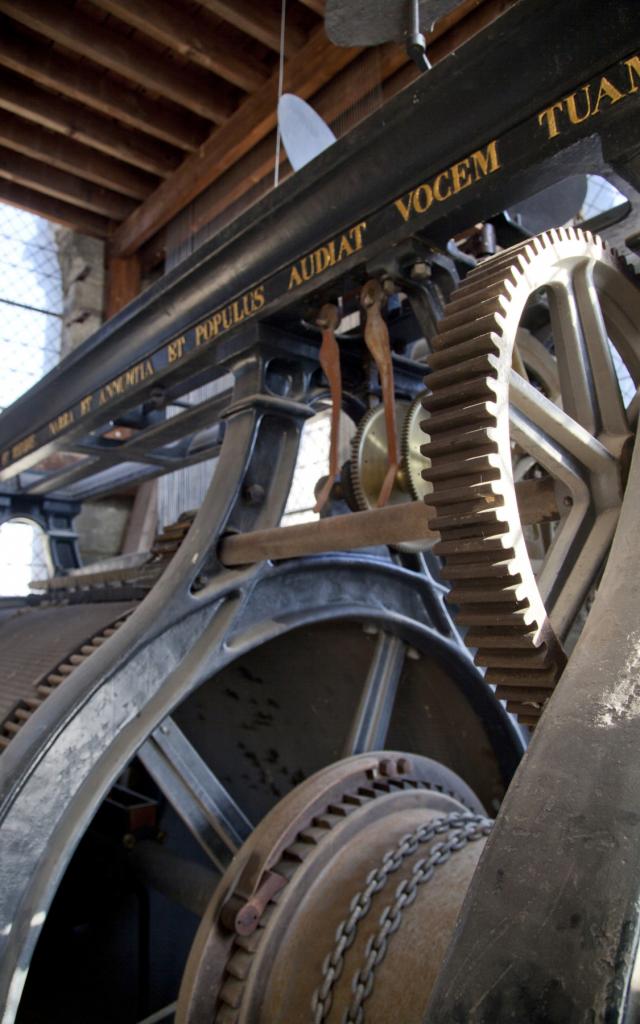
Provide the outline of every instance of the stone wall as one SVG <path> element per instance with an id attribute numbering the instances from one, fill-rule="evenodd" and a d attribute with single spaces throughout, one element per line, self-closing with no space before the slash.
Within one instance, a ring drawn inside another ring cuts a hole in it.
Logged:
<path id="1" fill-rule="evenodd" d="M 68 354 L 99 328 L 103 321 L 105 281 L 105 242 L 79 234 L 61 227 L 56 230 L 56 238 L 62 281 L 64 304 L 63 326 L 61 345 L 61 359 Z"/>

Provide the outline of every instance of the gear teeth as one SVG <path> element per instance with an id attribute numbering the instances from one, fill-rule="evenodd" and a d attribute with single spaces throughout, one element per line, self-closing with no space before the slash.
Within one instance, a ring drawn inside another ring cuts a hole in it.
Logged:
<path id="1" fill-rule="evenodd" d="M 416 460 L 416 444 L 414 436 L 415 427 L 424 432 L 429 432 L 429 424 L 423 410 L 423 395 L 418 395 L 411 404 L 405 417 L 400 439 L 402 464 L 405 472 L 411 496 L 415 500 L 420 500 L 432 490 L 429 484 L 425 484 L 422 472 L 422 461 L 418 456 Z"/>
<path id="2" fill-rule="evenodd" d="M 284 850 L 279 860 L 271 869 L 287 878 L 287 884 L 295 875 L 301 863 L 330 835 L 332 828 L 341 823 L 355 809 L 386 795 L 393 790 L 432 789 L 428 783 L 404 776 L 396 779 L 381 779 L 344 794 L 339 804 L 330 803 L 323 812 L 316 813 L 310 823 L 299 832 L 293 843 Z M 249 936 L 234 935 L 225 965 L 225 969 L 212 1024 L 235 1024 L 242 1018 L 242 1004 L 245 990 L 255 955 L 259 949 L 270 921 L 278 911 L 277 901 L 286 888 L 280 890 L 265 909 L 255 931 Z M 448 793 L 466 806 L 466 801 L 456 793 Z"/>
<path id="3" fill-rule="evenodd" d="M 497 356 L 500 352 L 499 338 L 493 333 L 488 333 L 461 343 L 454 348 L 438 350 L 428 357 L 432 372 L 438 372 L 445 368 L 455 365 L 461 360 L 470 359 L 480 356 L 492 354 Z"/>
<path id="4" fill-rule="evenodd" d="M 427 363 L 430 371 L 423 403 L 427 416 L 421 425 L 428 437 L 421 449 L 427 463 L 421 475 L 434 489 L 425 499 L 430 508 L 429 527 L 440 532 L 441 539 L 432 550 L 445 561 L 442 577 L 452 584 L 447 601 L 457 606 L 456 619 L 468 629 L 466 644 L 476 651 L 476 663 L 486 668 L 486 682 L 498 686 L 497 695 L 516 710 L 523 724 L 535 724 L 565 664 L 564 653 L 548 622 L 524 542 L 512 474 L 508 418 L 508 390 L 514 333 L 512 323 L 534 287 L 540 259 L 546 269 L 580 246 L 590 258 L 610 257 L 602 241 L 579 229 L 561 228 L 542 233 L 486 260 L 470 272 L 448 302 Z"/>
<path id="5" fill-rule="evenodd" d="M 375 507 L 378 495 L 368 495 L 363 485 L 363 467 L 366 461 L 367 453 L 368 436 L 374 423 L 381 418 L 384 422 L 384 406 L 381 404 L 369 410 L 361 419 L 351 443 L 350 476 L 351 491 L 358 511 L 367 511 Z M 398 414 L 409 408 L 408 402 L 396 402 L 396 419 L 398 436 L 403 432 L 398 422 Z"/>
<path id="6" fill-rule="evenodd" d="M 58 664 L 53 672 L 49 672 L 35 687 L 35 691 L 38 696 L 19 701 L 0 725 L 0 751 L 8 746 L 11 740 L 38 709 L 43 702 L 49 696 L 70 677 L 77 667 L 85 662 L 109 636 L 113 635 L 127 620 L 129 612 L 115 621 L 110 626 L 103 628 L 99 634 L 81 644 L 76 651 L 70 654 L 66 661 Z"/>

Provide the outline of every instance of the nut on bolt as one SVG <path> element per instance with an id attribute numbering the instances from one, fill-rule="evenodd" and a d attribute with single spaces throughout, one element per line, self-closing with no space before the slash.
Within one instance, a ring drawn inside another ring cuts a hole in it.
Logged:
<path id="1" fill-rule="evenodd" d="M 244 498 L 247 503 L 254 506 L 260 505 L 263 501 L 265 496 L 265 491 L 263 486 L 255 483 L 247 486 L 244 491 Z"/>
<path id="2" fill-rule="evenodd" d="M 411 269 L 410 275 L 413 280 L 423 280 L 429 278 L 431 275 L 431 268 L 425 260 L 416 260 Z"/>

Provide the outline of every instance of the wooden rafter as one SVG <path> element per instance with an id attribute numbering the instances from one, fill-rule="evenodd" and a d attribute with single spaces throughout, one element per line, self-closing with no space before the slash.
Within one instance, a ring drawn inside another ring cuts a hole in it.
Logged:
<path id="1" fill-rule="evenodd" d="M 163 226 L 197 196 L 204 194 L 190 221 L 190 230 L 227 219 L 272 186 L 278 78 L 273 59 L 254 40 L 276 52 L 279 47 L 280 21 L 276 6 L 257 0 L 199 0 L 199 6 L 185 0 L 90 0 L 57 0 L 0 0 L 0 112 L 0 185 L 38 213 L 44 204 L 57 208 L 57 219 L 78 226 L 68 209 L 88 214 L 89 234 L 109 234 L 114 273 L 138 252 L 144 266 L 150 253 L 161 252 Z M 401 48 L 392 45 L 364 51 L 332 47 L 320 25 L 305 39 L 312 16 L 290 5 L 284 88 L 312 101 L 317 111 L 342 134 L 340 116 L 347 114 L 350 125 L 371 106 L 411 82 L 417 73 Z M 431 61 L 438 61 L 486 25 L 515 0 L 463 0 L 448 17 L 438 22 L 428 41 Z M 323 0 L 300 0 L 321 15 Z M 237 49 L 241 32 L 251 37 L 246 52 Z M 225 59 L 227 80 L 223 81 L 218 62 Z M 290 171 L 282 154 L 285 176 Z"/>
<path id="2" fill-rule="evenodd" d="M 128 0 L 93 0 L 99 7 L 209 71 L 218 75 L 247 92 L 252 92 L 259 88 L 269 76 L 269 69 L 253 58 L 249 57 L 244 49 L 231 40 L 221 38 L 220 34 L 176 4 L 173 0 L 137 0 L 133 3 Z"/>
<path id="3" fill-rule="evenodd" d="M 35 160 L 1 146 L 0 147 L 0 177 L 31 189 L 113 219 L 121 220 L 131 213 L 136 204 L 133 200 Z"/>
<path id="4" fill-rule="evenodd" d="M 219 123 L 227 118 L 235 106 L 234 99 L 222 82 L 216 88 L 216 81 L 197 68 L 173 68 L 156 53 L 104 24 L 97 26 L 94 20 L 62 2 L 51 3 L 47 0 L 29 0 L 28 4 L 19 0 L 0 0 L 0 11 L 27 27 L 115 72 L 209 120 Z"/>
<path id="5" fill-rule="evenodd" d="M 110 189 L 123 195 L 140 200 L 148 196 L 158 183 L 158 179 L 72 140 L 33 125 L 9 113 L 5 113 L 0 119 L 0 144 L 34 159 Z"/>
<path id="6" fill-rule="evenodd" d="M 109 220 L 92 212 L 64 202 L 47 195 L 8 181 L 0 180 L 0 202 L 2 202 L 39 215 L 81 233 L 100 238 L 106 238 L 109 230 Z"/>
<path id="7" fill-rule="evenodd" d="M 6 23 L 0 26 L 0 64 L 64 95 L 183 150 L 195 150 L 202 141 L 208 124 L 185 111 L 180 111 L 152 99 L 134 88 L 122 84 L 99 71 L 86 66 L 81 67 L 74 61 L 62 56 L 45 44 L 22 38 Z"/>
<path id="8" fill-rule="evenodd" d="M 214 131 L 196 152 L 184 160 L 183 164 L 117 229 L 113 239 L 113 252 L 124 256 L 135 251 L 193 198 L 264 138 L 275 125 L 278 88 L 278 76 L 276 72 L 259 92 L 247 98 L 230 119 Z M 304 47 L 288 61 L 285 70 L 285 89 L 307 99 L 359 54 L 358 48 L 336 48 L 327 41 L 323 29 L 318 29 Z"/>
<path id="9" fill-rule="evenodd" d="M 276 122 L 277 78 L 275 74 L 260 93 L 247 99 L 228 122 L 214 130 L 208 139 L 115 231 L 112 241 L 113 252 L 123 255 L 136 251 L 193 198 L 224 175 L 270 133 Z M 285 75 L 285 89 L 308 99 L 352 62 L 361 51 L 354 48 L 349 50 L 331 46 L 322 29 L 318 29 L 303 49 L 287 63 Z M 514 0 L 463 0 L 459 7 L 438 22 L 428 37 L 429 53 L 432 61 L 437 62 L 498 17 Z M 233 175 L 233 187 L 225 193 L 227 205 L 259 180 L 259 172 L 267 163 L 268 147 L 264 146 Z M 335 86 L 335 103 L 344 110 L 353 105 L 355 94 L 364 95 L 358 70 Z M 403 49 L 391 45 L 371 51 L 374 64 L 385 59 L 394 62 L 396 74 L 408 61 Z M 380 79 L 380 73 L 371 65 L 367 80 L 371 89 Z M 212 218 L 218 211 L 218 203 L 214 195 Z M 246 190 L 241 179 L 246 166 L 247 186 Z M 406 75 L 407 82 L 414 76 L 412 68 Z"/>
<path id="10" fill-rule="evenodd" d="M 161 177 L 165 177 L 176 168 L 181 158 L 181 153 L 146 135 L 137 135 L 127 128 L 79 104 L 40 88 L 25 78 L 0 69 L 0 109 L 17 115 L 29 122 L 51 130 L 110 156 Z"/>
<path id="11" fill-rule="evenodd" d="M 313 107 L 330 124 L 369 94 L 373 92 L 403 67 L 407 67 L 414 77 L 419 73 L 407 61 L 407 57 L 399 47 L 388 45 L 377 49 L 365 51 L 326 84 L 313 98 Z M 267 176 L 272 174 L 275 158 L 275 132 L 271 132 L 214 182 L 190 218 L 189 231 L 195 232 L 214 219 L 258 184 L 263 184 L 265 193 L 272 187 L 272 181 Z M 285 153 L 281 150 L 281 162 L 285 161 Z M 287 171 L 280 175 L 283 181 Z"/>
<path id="12" fill-rule="evenodd" d="M 199 0 L 201 5 L 242 31 L 276 52 L 280 49 L 280 17 L 260 0 Z M 306 42 L 304 33 L 294 25 L 287 24 L 285 34 L 286 52 L 294 53 Z"/>

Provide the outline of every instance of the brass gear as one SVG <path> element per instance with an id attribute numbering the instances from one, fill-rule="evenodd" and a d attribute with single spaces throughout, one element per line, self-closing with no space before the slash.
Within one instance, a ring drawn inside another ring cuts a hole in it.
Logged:
<path id="1" fill-rule="evenodd" d="M 425 413 L 422 403 L 422 395 L 419 395 L 410 405 L 405 417 L 401 437 L 401 445 L 402 461 L 411 497 L 415 500 L 426 500 L 427 495 L 433 491 L 433 485 L 424 477 L 425 463 L 425 458 L 422 451 L 425 441 L 425 429 L 422 424 L 425 419 Z"/>
<path id="2" fill-rule="evenodd" d="M 485 261 L 468 275 L 447 306 L 428 363 L 432 371 L 426 382 L 430 390 L 422 402 L 428 414 L 429 441 L 422 448 L 429 461 L 424 472 L 434 489 L 426 501 L 437 510 L 429 525 L 442 536 L 433 551 L 446 559 L 443 575 L 452 585 L 448 600 L 458 606 L 457 621 L 467 628 L 466 643 L 477 650 L 476 663 L 487 668 L 486 682 L 497 685 L 497 694 L 524 724 L 535 725 L 567 661 L 551 623 L 527 553 L 513 479 L 511 415 L 521 444 L 536 411 L 545 416 L 546 439 L 553 441 L 561 455 L 575 460 L 584 477 L 600 472 L 597 488 L 586 488 L 588 511 L 607 527 L 609 544 L 622 498 L 625 453 L 630 439 L 629 416 L 615 404 L 611 387 L 607 395 L 600 391 L 610 362 L 609 337 L 617 344 L 637 385 L 640 378 L 640 296 L 603 242 L 589 233 L 569 228 L 549 231 Z M 548 289 L 559 327 L 555 353 L 575 410 L 562 411 L 511 370 L 519 322 L 529 297 L 542 288 Z M 580 425 L 585 416 L 579 403 L 589 393 L 572 379 L 570 357 L 582 362 L 586 381 L 593 380 L 593 430 Z M 582 598 L 574 591 L 562 591 L 563 617 L 557 610 L 558 600 L 551 581 L 551 606 L 565 633 L 571 602 Z M 587 544 L 577 548 L 577 539 L 564 557 L 581 558 Z M 584 453 L 598 449 L 595 471 Z M 561 556 L 555 538 L 554 567 Z M 541 447 L 532 453 L 541 461 Z"/>
<path id="3" fill-rule="evenodd" d="M 377 507 L 378 496 L 383 484 L 388 465 L 387 436 L 383 403 L 367 411 L 360 422 L 352 441 L 352 451 L 350 463 L 351 487 L 358 511 L 367 511 Z M 401 467 L 387 504 L 392 505 L 404 503 L 410 500 L 410 496 L 402 467 Z M 408 401 L 397 400 L 395 409 L 397 432 L 401 437 L 405 417 L 409 407 Z"/>

